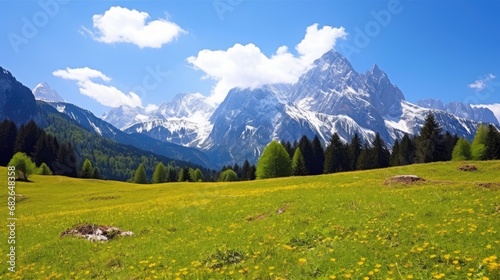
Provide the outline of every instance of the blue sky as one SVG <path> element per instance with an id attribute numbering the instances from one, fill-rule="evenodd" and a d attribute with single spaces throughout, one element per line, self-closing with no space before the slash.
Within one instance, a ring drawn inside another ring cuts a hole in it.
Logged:
<path id="1" fill-rule="evenodd" d="M 268 82 L 293 81 L 320 53 L 333 47 L 348 57 L 358 72 L 365 72 L 376 64 L 387 73 L 392 82 L 402 89 L 407 99 L 412 102 L 426 98 L 439 98 L 446 102 L 455 101 L 487 104 L 500 102 L 500 30 L 500 1 L 420 1 L 416 0 L 352 1 L 332 1 L 306 0 L 284 1 L 218 0 L 200 1 L 178 0 L 146 1 L 88 1 L 54 0 L 28 1 L 0 0 L 0 27 L 0 65 L 13 73 L 15 77 L 30 88 L 43 81 L 48 82 L 65 100 L 90 110 L 99 116 L 113 107 L 122 104 L 140 104 L 145 107 L 171 100 L 176 93 L 199 92 L 220 101 L 228 87 L 257 85 Z M 134 31 L 123 34 L 124 27 Z"/>

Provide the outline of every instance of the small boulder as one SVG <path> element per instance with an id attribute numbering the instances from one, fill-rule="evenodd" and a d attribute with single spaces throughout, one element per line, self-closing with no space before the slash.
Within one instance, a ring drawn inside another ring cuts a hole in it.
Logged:
<path id="1" fill-rule="evenodd" d="M 416 175 L 396 175 L 385 181 L 386 186 L 388 184 L 402 183 L 405 184 L 411 184 L 424 181 L 426 180 Z"/>

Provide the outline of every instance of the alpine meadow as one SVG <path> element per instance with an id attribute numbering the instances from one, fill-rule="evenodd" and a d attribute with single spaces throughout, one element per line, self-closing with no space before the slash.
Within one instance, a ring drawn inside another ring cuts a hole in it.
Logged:
<path id="1" fill-rule="evenodd" d="M 179 183 L 144 185 L 107 181 L 74 179 L 66 177 L 32 175 L 32 182 L 18 182 L 18 254 L 19 267 L 15 274 L 2 271 L 1 279 L 312 279 L 500 279 L 500 261 L 497 256 L 500 245 L 500 194 L 499 161 L 471 162 L 479 170 L 472 172 L 458 170 L 462 162 L 433 163 L 366 171 L 359 171 L 316 176 L 283 178 L 245 182 L 211 183 Z M 119 237 L 108 242 L 89 242 L 69 236 L 60 237 L 61 233 L 76 224 L 107 224 L 131 231 L 136 235 L 129 237 Z M 386 181 L 395 175 L 412 173 L 420 176 L 426 180 L 411 184 Z M 0 180 L 5 180 L 6 169 L 1 167 Z"/>

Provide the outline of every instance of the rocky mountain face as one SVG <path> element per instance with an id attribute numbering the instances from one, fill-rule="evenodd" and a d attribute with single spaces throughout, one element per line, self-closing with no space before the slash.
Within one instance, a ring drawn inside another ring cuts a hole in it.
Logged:
<path id="1" fill-rule="evenodd" d="M 357 73 L 346 58 L 334 51 L 330 51 L 316 61 L 311 69 L 300 77 L 297 83 L 290 85 L 267 85 L 260 88 L 232 89 L 221 104 L 210 104 L 205 97 L 199 94 L 187 94 L 179 95 L 170 102 L 164 103 L 154 112 L 147 115 L 147 120 L 133 124 L 124 130 L 128 133 L 142 133 L 160 140 L 203 149 L 218 166 L 248 160 L 255 162 L 266 145 L 273 139 L 294 141 L 305 135 L 311 138 L 318 135 L 325 146 L 333 133 L 337 132 L 344 141 L 349 141 L 356 132 L 364 141 L 371 142 L 378 132 L 389 146 L 397 139 L 401 139 L 405 133 L 414 134 L 418 133 L 427 115 L 432 112 L 444 130 L 471 139 L 481 120 L 489 120 L 495 124 L 486 111 L 479 112 L 472 107 L 473 115 L 460 114 L 460 110 L 419 106 L 406 101 L 402 92 L 376 64 L 366 73 Z M 130 118 L 124 115 L 117 118 L 123 121 L 132 122 Z M 108 119 L 113 124 L 117 123 Z"/>
<path id="2" fill-rule="evenodd" d="M 458 102 L 452 102 L 445 105 L 440 99 L 425 99 L 423 100 L 419 100 L 416 104 L 422 107 L 436 109 L 448 112 L 458 117 L 474 120 L 474 121 L 484 123 L 492 123 L 496 125 L 500 125 L 499 121 L 491 110 L 487 108 L 479 107 L 474 106 L 470 104 Z"/>
<path id="3" fill-rule="evenodd" d="M 45 82 L 43 82 L 39 84 L 32 90 L 33 95 L 34 95 L 36 100 L 39 100 L 47 102 L 65 102 L 63 98 L 53 89 Z"/>
<path id="4" fill-rule="evenodd" d="M 18 124 L 22 124 L 27 122 L 32 119 L 40 122 L 41 119 L 38 108 L 31 92 L 31 90 L 16 80 L 9 71 L 1 67 L 0 68 L 0 120 L 8 119 L 13 121 Z"/>

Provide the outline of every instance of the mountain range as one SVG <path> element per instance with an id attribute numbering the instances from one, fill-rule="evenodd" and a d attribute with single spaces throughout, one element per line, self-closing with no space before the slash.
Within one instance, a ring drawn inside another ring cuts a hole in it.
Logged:
<path id="1" fill-rule="evenodd" d="M 180 160 L 191 161 L 206 167 L 215 167 L 242 162 L 246 159 L 255 164 L 264 147 L 272 140 L 276 139 L 294 142 L 304 135 L 311 139 L 317 135 L 325 147 L 333 133 L 338 133 L 341 139 L 348 142 L 356 132 L 364 142 L 371 143 L 377 132 L 389 146 L 406 134 L 414 135 L 418 133 L 427 115 L 432 112 L 444 131 L 472 140 L 479 123 L 492 123 L 498 126 L 499 122 L 491 110 L 461 103 L 444 104 L 438 100 L 423 100 L 413 104 L 405 100 L 404 94 L 376 64 L 366 73 L 358 73 L 346 58 L 336 51 L 330 51 L 314 62 L 313 66 L 293 84 L 281 84 L 265 85 L 258 88 L 232 88 L 222 103 L 216 104 L 200 93 L 179 93 L 173 100 L 161 104 L 154 110 L 147 110 L 140 107 L 122 106 L 111 110 L 99 119 L 89 111 L 72 104 L 65 103 L 61 96 L 46 83 L 41 83 L 34 88 L 30 97 L 22 90 L 21 101 L 34 105 L 34 98 L 45 102 L 87 130 L 95 133 L 101 137 Z M 0 119 L 5 110 L 14 110 L 8 106 L 12 101 L 0 94 Z M 14 84 L 6 79 L 0 79 L 0 91 L 9 91 Z M 19 112 L 8 113 L 21 118 L 40 118 L 34 113 Z"/>
<path id="2" fill-rule="evenodd" d="M 266 145 L 274 139 L 294 141 L 305 135 L 311 138 L 317 135 L 325 146 L 334 132 L 338 133 L 343 141 L 349 141 L 356 132 L 364 141 L 371 142 L 378 131 L 388 145 L 392 145 L 396 139 L 401 139 L 405 133 L 412 135 L 418 133 L 427 115 L 432 112 L 443 129 L 471 140 L 480 122 L 499 124 L 492 111 L 486 108 L 475 108 L 467 104 L 456 103 L 448 106 L 438 106 L 431 102 L 413 104 L 405 100 L 404 94 L 376 64 L 366 73 L 358 73 L 346 58 L 336 51 L 330 51 L 314 62 L 313 66 L 292 85 L 266 85 L 259 88 L 235 88 L 229 91 L 223 102 L 219 104 L 210 103 L 208 98 L 200 94 L 179 94 L 170 102 L 162 103 L 156 111 L 146 112 L 142 109 L 123 106 L 112 110 L 103 116 L 104 120 L 118 127 L 128 133 L 141 133 L 159 140 L 201 149 L 206 153 L 212 161 L 220 165 L 242 162 L 246 159 L 255 162 Z"/>

